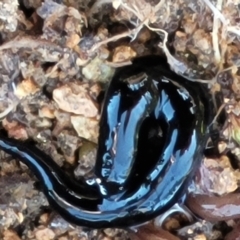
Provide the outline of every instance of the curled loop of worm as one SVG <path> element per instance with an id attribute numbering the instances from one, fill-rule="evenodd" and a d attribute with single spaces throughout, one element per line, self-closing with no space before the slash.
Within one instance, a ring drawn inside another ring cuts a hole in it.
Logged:
<path id="1" fill-rule="evenodd" d="M 149 56 L 134 60 L 131 66 L 124 67 L 117 71 L 110 84 L 105 97 L 100 124 L 99 144 L 95 169 L 95 178 L 77 182 L 66 176 L 63 172 L 51 158 L 35 147 L 31 146 L 26 143 L 5 137 L 0 137 L 0 148 L 16 157 L 30 167 L 43 185 L 43 190 L 51 206 L 67 220 L 78 225 L 95 228 L 112 227 L 127 227 L 145 222 L 162 213 L 174 204 L 181 196 L 199 164 L 207 138 L 207 127 L 211 120 L 209 112 L 211 107 L 210 101 L 201 85 L 190 82 L 175 74 L 170 70 L 164 58 L 155 56 Z"/>

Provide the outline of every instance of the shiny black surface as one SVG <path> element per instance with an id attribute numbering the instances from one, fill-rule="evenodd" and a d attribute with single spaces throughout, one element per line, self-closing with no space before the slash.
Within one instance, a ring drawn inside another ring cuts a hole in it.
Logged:
<path id="1" fill-rule="evenodd" d="M 150 56 L 134 60 L 133 65 L 119 69 L 110 83 L 103 106 L 100 125 L 99 144 L 95 169 L 95 178 L 80 182 L 73 181 L 57 166 L 51 158 L 36 148 L 25 143 L 1 136 L 0 141 L 0 148 L 16 157 L 31 168 L 43 185 L 44 192 L 53 209 L 69 221 L 78 225 L 94 228 L 115 227 L 127 227 L 145 222 L 162 213 L 179 200 L 201 160 L 203 150 L 208 136 L 207 127 L 211 119 L 210 109 L 212 112 L 210 100 L 201 85 L 189 82 L 170 71 L 165 59 L 157 56 Z"/>

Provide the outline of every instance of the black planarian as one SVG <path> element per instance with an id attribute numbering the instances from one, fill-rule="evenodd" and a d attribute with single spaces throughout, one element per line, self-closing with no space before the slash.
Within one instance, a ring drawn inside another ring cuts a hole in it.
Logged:
<path id="1" fill-rule="evenodd" d="M 75 224 L 92 228 L 127 227 L 140 224 L 149 220 L 164 212 L 177 202 L 185 191 L 189 181 L 200 164 L 208 135 L 207 128 L 211 120 L 212 103 L 210 99 L 202 85 L 190 82 L 172 72 L 169 67 L 165 58 L 158 56 L 148 56 L 134 60 L 131 66 L 124 67 L 118 70 L 110 83 L 105 97 L 100 124 L 99 142 L 95 170 L 95 178 L 79 181 L 71 180 L 50 157 L 36 147 L 23 142 L 2 136 L 0 138 L 0 149 L 10 154 L 26 164 L 32 170 L 43 186 L 43 190 L 52 208 L 68 221 Z"/>

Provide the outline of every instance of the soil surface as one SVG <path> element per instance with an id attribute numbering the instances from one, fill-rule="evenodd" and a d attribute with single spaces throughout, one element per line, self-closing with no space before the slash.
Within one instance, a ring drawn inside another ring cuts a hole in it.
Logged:
<path id="1" fill-rule="evenodd" d="M 102 240 L 177 240 L 181 239 L 198 240 L 240 239 L 240 195 L 239 191 L 240 175 L 240 2 L 236 0 L 115 0 L 111 1 L 107 0 L 0 0 L 0 109 L 1 125 L 7 132 L 10 137 L 21 140 L 31 139 L 60 166 L 76 178 L 92 176 L 95 163 L 101 104 L 99 99 L 117 68 L 131 64 L 132 58 L 152 54 L 165 55 L 172 70 L 191 81 L 206 85 L 214 103 L 216 115 L 212 123 L 213 132 L 206 148 L 213 149 L 217 153 L 210 157 L 206 155 L 189 190 L 184 210 L 170 211 L 147 224 L 133 229 L 113 229 L 91 230 L 71 225 L 51 210 L 45 197 L 41 191 L 41 185 L 26 166 L 3 152 L 0 152 L 0 239 L 9 240 L 29 239 L 46 240 L 86 240 L 91 239 Z M 213 201 L 215 209 L 206 210 L 203 205 Z"/>

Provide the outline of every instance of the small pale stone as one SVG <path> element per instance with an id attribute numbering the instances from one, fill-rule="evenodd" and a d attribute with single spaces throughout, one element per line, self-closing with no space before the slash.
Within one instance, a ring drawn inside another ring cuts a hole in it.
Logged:
<path id="1" fill-rule="evenodd" d="M 96 117 L 98 114 L 98 107 L 96 103 L 92 100 L 88 94 L 87 89 L 82 85 L 83 86 L 74 83 L 70 83 L 72 84 L 62 86 L 58 88 L 53 91 L 53 98 L 56 103 L 57 103 L 59 108 L 64 111 L 76 114 L 82 115 L 86 117 Z"/>
<path id="2" fill-rule="evenodd" d="M 81 116 L 71 116 L 71 122 L 74 128 L 78 134 L 78 136 L 93 142 L 96 143 L 98 142 L 99 127 L 99 123 L 97 120 L 88 118 Z"/>
<path id="3" fill-rule="evenodd" d="M 29 79 L 26 79 L 21 82 L 16 86 L 15 95 L 19 97 L 20 99 L 27 96 L 35 93 L 40 90 L 38 86 L 34 83 L 34 81 L 28 78 Z"/>
<path id="4" fill-rule="evenodd" d="M 80 36 L 77 34 L 73 34 L 68 37 L 66 42 L 66 46 L 72 49 L 73 48 L 78 44 L 80 40 Z"/>
<path id="5" fill-rule="evenodd" d="M 19 223 L 22 223 L 24 219 L 24 217 L 22 213 L 20 212 L 17 214 Z"/>
<path id="6" fill-rule="evenodd" d="M 49 219 L 49 214 L 47 213 L 45 213 L 41 215 L 40 218 L 40 222 L 46 224 Z"/>
<path id="7" fill-rule="evenodd" d="M 192 239 L 197 240 L 207 240 L 206 236 L 203 234 L 199 234 L 197 235 Z"/>
<path id="8" fill-rule="evenodd" d="M 54 113 L 54 109 L 52 109 L 47 106 L 43 106 L 39 111 L 39 117 L 43 118 L 47 118 L 54 119 L 55 117 Z"/>
<path id="9" fill-rule="evenodd" d="M 115 70 L 111 67 L 106 64 L 105 64 L 104 60 L 102 60 L 96 57 L 95 59 L 94 59 L 82 69 L 82 73 L 87 80 L 103 82 L 105 82 L 109 81 L 112 77 L 114 73 Z"/>
<path id="10" fill-rule="evenodd" d="M 114 50 L 113 56 L 113 60 L 112 61 L 116 63 L 117 62 L 124 62 L 130 60 L 136 56 L 137 54 L 131 47 L 127 46 L 118 46 L 120 47 L 116 47 Z"/>
<path id="11" fill-rule="evenodd" d="M 43 229 L 37 230 L 35 233 L 36 239 L 39 240 L 51 240 L 55 238 L 55 234 L 51 229 L 45 228 Z"/>
<path id="12" fill-rule="evenodd" d="M 225 151 L 226 147 L 227 147 L 227 143 L 226 143 L 222 141 L 221 140 L 218 144 L 218 147 L 219 153 L 223 153 L 221 152 Z"/>

